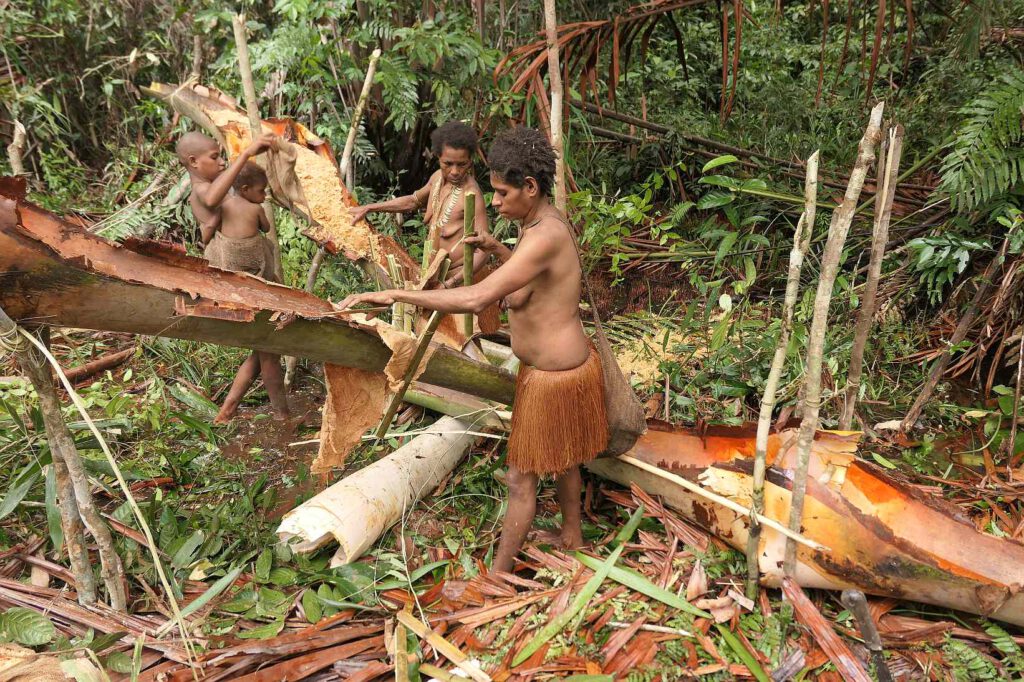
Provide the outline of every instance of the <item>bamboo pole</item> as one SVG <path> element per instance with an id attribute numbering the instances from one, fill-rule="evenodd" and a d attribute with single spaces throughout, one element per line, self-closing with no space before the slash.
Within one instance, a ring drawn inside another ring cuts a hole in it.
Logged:
<path id="1" fill-rule="evenodd" d="M 240 75 L 242 81 L 246 112 L 249 119 L 251 135 L 254 142 L 262 133 L 262 120 L 260 116 L 249 56 L 247 43 L 245 14 L 235 14 L 232 20 Z M 273 207 L 269 200 L 262 204 L 269 226 L 267 235 L 272 247 L 274 274 L 279 281 L 283 281 L 283 270 Z M 268 155 L 275 152 L 267 150 Z"/>
<path id="2" fill-rule="evenodd" d="M 466 238 L 475 236 L 475 206 L 476 194 L 472 192 L 466 192 L 464 202 L 464 225 L 463 258 L 462 264 L 463 270 L 463 285 L 467 287 L 473 285 L 474 271 L 474 247 L 466 242 Z M 470 312 L 463 315 L 464 332 L 467 340 L 471 339 L 474 333 L 474 314 Z"/>
<path id="3" fill-rule="evenodd" d="M 879 156 L 879 176 L 878 191 L 882 193 L 882 199 L 876 206 L 870 258 L 865 290 L 863 294 L 856 324 L 845 393 L 844 411 L 840 423 L 840 430 L 849 430 L 852 426 L 863 367 L 864 352 L 877 307 L 877 291 L 887 244 L 897 176 L 902 151 L 903 131 L 902 126 L 896 126 L 889 131 L 888 139 L 883 141 L 882 152 Z"/>
<path id="4" fill-rule="evenodd" d="M 857 207 L 857 203 L 870 165 L 876 156 L 874 150 L 879 141 L 884 102 L 880 102 L 871 112 L 867 127 L 859 144 L 858 153 L 842 204 L 832 215 L 828 238 L 821 260 L 821 268 L 815 300 L 813 318 L 809 333 L 804 384 L 803 415 L 796 446 L 797 461 L 793 481 L 789 528 L 797 533 L 801 526 L 811 446 L 819 421 L 822 364 L 825 337 L 828 321 L 828 310 L 844 244 Z M 797 559 L 797 545 L 787 539 L 784 566 L 785 574 L 793 577 Z"/>
<path id="5" fill-rule="evenodd" d="M 389 275 L 395 288 L 404 288 L 404 281 L 394 255 L 388 254 L 386 258 L 388 265 Z M 392 326 L 397 328 L 404 329 L 405 325 L 405 305 L 400 302 L 395 302 L 392 306 Z"/>
<path id="6" fill-rule="evenodd" d="M 783 370 L 792 328 L 793 315 L 799 291 L 800 275 L 804 259 L 811 242 L 816 214 L 819 151 L 815 151 L 807 160 L 805 184 L 805 208 L 797 223 L 790 255 L 788 275 L 779 334 L 759 413 L 756 436 L 752 491 L 752 508 L 751 523 L 746 553 L 747 561 L 746 595 L 752 599 L 756 597 L 760 573 L 759 562 L 761 526 L 756 519 L 764 513 L 764 489 L 766 473 L 768 437 L 780 379 Z"/>
<path id="7" fill-rule="evenodd" d="M 564 92 L 559 61 L 558 36 L 555 0 L 544 0 L 544 14 L 547 50 L 548 75 L 551 91 L 550 140 L 556 156 L 555 169 L 554 197 L 556 208 L 564 214 L 566 213 L 566 201 L 563 132 L 563 96 Z"/>
<path id="8" fill-rule="evenodd" d="M 375 435 L 379 439 L 384 437 L 397 410 L 403 401 L 406 392 L 411 384 L 433 336 L 444 315 L 438 311 L 433 311 L 419 339 L 415 350 L 404 375 L 402 386 L 391 398 Z M 438 277 L 439 281 L 443 281 L 447 275 L 447 271 L 450 264 L 450 259 L 446 259 L 442 265 Z"/>

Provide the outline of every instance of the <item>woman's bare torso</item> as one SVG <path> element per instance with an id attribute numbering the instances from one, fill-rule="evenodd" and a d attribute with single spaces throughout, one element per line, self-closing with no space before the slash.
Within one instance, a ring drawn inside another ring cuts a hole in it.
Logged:
<path id="1" fill-rule="evenodd" d="M 435 201 L 435 193 L 431 192 L 424 214 L 424 220 L 428 226 L 428 239 L 433 239 L 435 249 L 443 249 L 450 254 L 452 267 L 460 265 L 463 259 L 462 241 L 465 227 L 465 194 L 470 191 L 480 195 L 481 191 L 475 179 L 470 177 L 465 180 L 453 203 L 452 197 L 457 187 L 443 181 L 438 171 L 432 182 L 442 182 Z M 450 213 L 445 210 L 451 202 Z M 435 229 L 434 222 L 439 222 Z M 443 217 L 447 213 L 447 220 Z"/>
<path id="2" fill-rule="evenodd" d="M 579 315 L 582 277 L 578 256 L 568 226 L 553 212 L 524 230 L 523 239 L 529 231 L 545 232 L 555 246 L 547 268 L 526 286 L 505 297 L 505 306 L 508 310 L 512 349 L 522 362 L 541 370 L 562 370 L 578 367 L 585 362 L 590 352 L 590 342 L 584 332 Z"/>

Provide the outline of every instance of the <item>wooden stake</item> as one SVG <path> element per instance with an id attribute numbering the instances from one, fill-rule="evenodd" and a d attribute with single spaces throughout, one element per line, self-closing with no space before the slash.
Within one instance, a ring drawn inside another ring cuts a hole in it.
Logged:
<path id="1" fill-rule="evenodd" d="M 466 238 L 475 236 L 475 207 L 476 193 L 466 191 L 464 201 L 464 226 L 463 259 L 462 263 L 463 271 L 463 285 L 467 287 L 473 285 L 474 273 L 474 249 L 472 245 L 465 242 Z M 463 315 L 464 333 L 467 339 L 471 339 L 474 333 L 474 314 L 470 312 Z"/>
<path id="2" fill-rule="evenodd" d="M 902 149 L 903 133 L 902 126 L 895 126 L 889 133 L 888 140 L 883 142 L 883 152 L 879 158 L 879 180 L 875 195 L 882 193 L 882 199 L 876 205 L 871 251 L 867 279 L 855 328 L 845 395 L 844 411 L 839 426 L 840 430 L 850 430 L 852 426 L 863 367 L 864 352 L 877 308 L 877 291 L 888 238 L 889 228 Z"/>
<path id="3" fill-rule="evenodd" d="M 375 435 L 379 439 L 384 437 L 398 408 L 402 404 L 406 392 L 410 386 L 435 332 L 444 315 L 438 311 L 433 311 L 419 339 L 414 353 L 406 370 L 401 388 L 391 398 Z M 442 265 L 439 274 L 439 281 L 443 281 L 450 265 L 450 259 L 446 259 Z"/>
<path id="4" fill-rule="evenodd" d="M 233 18 L 233 27 L 240 74 L 242 82 L 245 105 L 250 125 L 251 138 L 255 141 L 262 133 L 262 120 L 260 116 L 247 45 L 245 14 L 235 14 Z M 278 280 L 283 282 L 283 272 L 278 237 L 272 204 L 268 200 L 262 205 L 269 225 L 267 236 L 272 246 L 273 266 L 274 274 Z M 268 150 L 267 155 L 275 152 Z"/>
<path id="5" fill-rule="evenodd" d="M 809 333 L 804 383 L 803 416 L 796 444 L 797 461 L 793 481 L 789 525 L 790 530 L 798 532 L 801 526 L 811 446 L 819 421 L 822 364 L 825 337 L 828 321 L 828 310 L 844 244 L 857 207 L 857 203 L 870 165 L 875 157 L 875 149 L 881 136 L 881 124 L 884 102 L 880 102 L 871 112 L 868 125 L 858 147 L 858 153 L 841 206 L 833 213 L 828 237 L 821 260 L 821 268 L 814 306 L 814 313 Z M 784 566 L 786 576 L 794 576 L 797 558 L 797 545 L 787 539 Z"/>
<path id="6" fill-rule="evenodd" d="M 779 334 L 759 413 L 756 437 L 752 492 L 752 517 L 746 553 L 747 567 L 746 596 L 752 600 L 756 597 L 760 575 L 759 562 L 761 527 L 756 518 L 764 512 L 764 492 L 768 438 L 779 383 L 784 365 L 791 332 L 794 310 L 799 291 L 800 274 L 803 262 L 811 241 L 816 214 L 818 162 L 819 152 L 815 151 L 807 161 L 807 172 L 805 182 L 805 209 L 798 221 L 790 254 L 788 275 Z"/>
<path id="7" fill-rule="evenodd" d="M 544 11 L 549 82 L 551 90 L 550 139 L 556 158 L 554 193 L 555 205 L 564 215 L 566 211 L 565 173 L 564 162 L 564 148 L 562 131 L 563 119 L 563 87 L 559 62 L 558 36 L 555 0 L 544 0 Z"/>

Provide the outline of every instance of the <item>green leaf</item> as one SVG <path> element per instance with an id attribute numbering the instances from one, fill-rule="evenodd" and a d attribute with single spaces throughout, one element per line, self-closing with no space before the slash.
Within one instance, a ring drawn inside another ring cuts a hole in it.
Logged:
<path id="1" fill-rule="evenodd" d="M 309 623 L 314 624 L 320 621 L 323 616 L 323 612 L 320 600 L 316 593 L 311 588 L 304 591 L 301 601 L 304 612 Z"/>
<path id="2" fill-rule="evenodd" d="M 262 551 L 255 564 L 255 576 L 258 581 L 263 582 L 268 582 L 273 558 L 272 552 L 269 548 Z"/>
<path id="3" fill-rule="evenodd" d="M 87 644 L 87 648 L 96 653 L 100 653 L 118 642 L 123 637 L 128 634 L 127 631 L 121 631 L 119 632 L 102 634 L 97 637 Z"/>
<path id="4" fill-rule="evenodd" d="M 110 671 L 124 675 L 131 675 L 133 668 L 133 663 L 132 658 L 125 653 L 120 651 L 115 651 L 106 657 L 105 666 Z"/>
<path id="5" fill-rule="evenodd" d="M 727 232 L 724 236 L 718 247 L 714 261 L 714 265 L 717 266 L 729 252 L 739 237 L 739 232 Z"/>
<path id="6" fill-rule="evenodd" d="M 173 397 L 204 418 L 212 421 L 218 413 L 218 407 L 205 396 L 190 387 L 180 383 L 173 383 L 168 386 L 168 390 Z"/>
<path id="7" fill-rule="evenodd" d="M 772 678 L 768 675 L 761 665 L 732 632 L 724 624 L 718 624 L 717 627 L 727 644 L 753 675 L 760 682 L 772 682 Z"/>
<path id="8" fill-rule="evenodd" d="M 885 468 L 894 470 L 898 468 L 897 465 L 881 455 L 876 453 L 871 453 L 874 461 Z"/>
<path id="9" fill-rule="evenodd" d="M 63 546 L 63 529 L 57 497 L 57 489 L 55 467 L 51 464 L 46 467 L 45 484 L 45 497 L 47 526 L 54 553 L 60 556 Z"/>
<path id="10" fill-rule="evenodd" d="M 720 207 L 728 204 L 735 200 L 735 195 L 729 192 L 713 191 L 700 198 L 697 204 L 697 208 L 701 210 L 707 210 Z"/>
<path id="11" fill-rule="evenodd" d="M 737 162 L 739 158 L 730 154 L 720 156 L 707 162 L 702 169 L 702 173 L 705 173 L 715 168 L 731 163 Z"/>
<path id="12" fill-rule="evenodd" d="M 609 578 L 628 587 L 633 590 L 674 608 L 699 617 L 711 619 L 711 614 L 695 607 L 681 597 L 656 585 L 643 576 L 629 569 L 613 567 L 608 575 Z M 576 551 L 575 558 L 589 568 L 595 570 L 602 564 L 599 560 Z"/>
<path id="13" fill-rule="evenodd" d="M 0 506 L 0 519 L 4 518 L 16 509 L 18 505 L 24 499 L 40 476 L 40 464 L 32 462 L 25 467 L 11 482 Z"/>
<path id="14" fill-rule="evenodd" d="M 172 557 L 171 564 L 174 568 L 179 569 L 186 567 L 196 559 L 195 554 L 199 547 L 203 544 L 205 537 L 203 531 L 197 530 L 181 545 Z"/>
<path id="15" fill-rule="evenodd" d="M 298 575 L 296 571 L 290 568 L 284 567 L 274 567 L 269 574 L 269 581 L 274 584 L 280 586 L 286 586 L 293 585 L 297 582 Z"/>
<path id="16" fill-rule="evenodd" d="M 31 647 L 44 645 L 52 641 L 56 634 L 56 630 L 52 623 L 43 615 L 31 609 L 20 607 L 13 607 L 0 615 L 0 641 L 13 642 Z"/>
<path id="17" fill-rule="evenodd" d="M 284 626 L 284 618 L 281 617 L 261 626 L 239 633 L 238 637 L 242 639 L 263 639 L 276 636 L 280 633 Z"/>

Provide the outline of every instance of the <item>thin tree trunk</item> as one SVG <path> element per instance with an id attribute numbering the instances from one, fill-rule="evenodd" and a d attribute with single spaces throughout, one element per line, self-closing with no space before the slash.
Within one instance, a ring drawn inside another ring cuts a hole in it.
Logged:
<path id="1" fill-rule="evenodd" d="M 250 124 L 251 135 L 253 140 L 262 134 L 262 121 L 259 111 L 247 45 L 245 18 L 244 14 L 238 14 L 233 16 L 233 25 L 239 69 L 242 82 L 245 105 Z M 280 248 L 272 204 L 267 200 L 263 206 L 269 226 L 267 235 L 272 247 L 274 274 L 279 281 L 283 281 L 283 269 L 281 259 Z M 268 150 L 267 154 L 274 153 L 273 150 Z"/>
<path id="2" fill-rule="evenodd" d="M 856 323 L 845 396 L 844 412 L 840 422 L 840 430 L 849 430 L 852 426 L 863 367 L 864 352 L 877 307 L 877 291 L 888 238 L 890 221 L 902 150 L 903 126 L 896 126 L 889 133 L 888 140 L 883 142 L 882 151 L 879 155 L 879 181 L 876 185 L 876 196 L 881 192 L 882 199 L 876 205 L 871 251 L 865 290 L 861 299 L 861 306 Z"/>
<path id="3" fill-rule="evenodd" d="M 1024 326 L 1017 328 L 1020 335 L 1018 347 L 1018 355 L 1013 407 L 1010 433 L 1008 439 L 1008 444 L 1006 448 L 1006 453 L 1008 466 L 1011 466 L 1014 459 L 1015 442 L 1018 428 L 1018 416 L 1022 385 L 1021 386 L 1022 371 L 1024 368 Z"/>
<path id="4" fill-rule="evenodd" d="M 798 221 L 790 254 L 789 267 L 779 334 L 759 413 L 755 445 L 755 455 L 752 490 L 752 509 L 755 514 L 764 515 L 764 488 L 767 464 L 767 453 L 768 439 L 778 386 L 784 365 L 791 332 L 794 310 L 799 292 L 800 275 L 804 258 L 809 248 L 815 223 L 817 200 L 818 150 L 808 158 L 805 185 L 805 209 Z M 746 591 L 748 598 L 755 599 L 760 574 L 759 563 L 761 524 L 753 521 L 753 515 L 747 547 L 747 565 L 748 573 Z"/>
<path id="5" fill-rule="evenodd" d="M 725 120 L 725 110 L 727 98 L 727 92 L 729 69 L 729 60 L 728 7 L 724 2 L 720 2 L 722 18 L 722 57 L 721 80 L 720 111 L 720 124 L 724 124 Z"/>
<path id="6" fill-rule="evenodd" d="M 190 75 L 190 79 L 198 82 L 200 79 L 203 60 L 203 41 L 201 35 L 193 34 L 193 58 L 192 67 Z"/>
<path id="7" fill-rule="evenodd" d="M 547 48 L 548 75 L 551 92 L 550 136 L 556 159 L 554 196 L 556 208 L 564 214 L 566 210 L 566 198 L 563 137 L 563 98 L 564 92 L 559 57 L 557 24 L 555 0 L 544 0 L 544 13 Z"/>
<path id="8" fill-rule="evenodd" d="M 847 0 L 846 13 L 847 17 L 846 20 L 843 45 L 840 58 L 832 88 L 834 93 L 842 77 L 848 53 L 851 31 L 852 33 L 853 9 L 852 0 Z"/>
<path id="9" fill-rule="evenodd" d="M 874 79 L 877 69 L 883 32 L 885 27 L 886 11 L 886 0 L 878 0 L 878 5 L 873 46 L 872 48 L 869 71 L 866 86 L 865 107 L 870 103 Z"/>
<path id="10" fill-rule="evenodd" d="M 819 70 L 815 100 L 815 108 L 819 107 L 822 93 L 825 64 L 827 38 L 828 34 L 830 9 L 830 0 L 823 0 L 822 10 L 823 12 L 823 23 L 821 45 L 819 61 Z"/>
<path id="11" fill-rule="evenodd" d="M 997 255 L 986 268 L 973 298 L 961 317 L 945 349 L 933 365 L 919 395 L 914 402 L 901 424 L 901 430 L 905 432 L 917 421 L 948 366 L 952 356 L 951 349 L 957 346 L 965 339 L 977 316 L 981 304 L 993 286 L 992 280 L 998 268 L 1002 265 L 1009 243 L 1009 238 L 1005 238 Z"/>
<path id="12" fill-rule="evenodd" d="M 904 0 L 906 13 L 907 33 L 907 39 L 904 52 L 903 71 L 904 78 L 906 78 L 906 73 L 908 69 L 913 47 L 913 40 L 915 28 L 915 21 L 912 0 Z"/>
<path id="13" fill-rule="evenodd" d="M 734 0 L 734 14 L 736 37 L 733 48 L 732 67 L 731 65 L 732 76 L 730 86 L 728 101 L 725 111 L 724 120 L 728 120 L 733 109 L 735 96 L 738 80 L 738 71 L 742 41 L 743 8 L 743 4 L 742 0 Z"/>
<path id="14" fill-rule="evenodd" d="M 95 601 L 95 587 L 80 525 L 73 523 L 75 512 L 97 542 L 101 565 L 101 573 L 111 607 L 124 612 L 127 606 L 123 565 L 115 549 L 110 531 L 94 504 L 87 475 L 69 430 L 64 422 L 49 366 L 42 361 L 39 354 L 22 344 L 14 347 L 18 362 L 36 390 L 40 409 L 59 484 L 59 492 L 63 496 L 69 492 L 66 485 L 60 486 L 61 478 L 69 479 L 73 493 L 73 505 L 66 505 L 67 497 L 62 500 L 61 514 L 63 525 L 73 572 L 83 594 L 79 599 Z M 6 338 L 19 338 L 15 322 L 0 308 L 0 333 Z"/>
<path id="15" fill-rule="evenodd" d="M 75 577 L 79 604 L 93 604 L 97 601 L 96 584 L 85 539 L 85 527 L 82 521 L 68 469 L 62 456 L 52 455 L 57 491 L 57 499 L 68 557 L 72 572 Z"/>
<path id="16" fill-rule="evenodd" d="M 802 419 L 796 446 L 797 462 L 793 480 L 789 527 L 797 533 L 801 527 L 811 446 L 819 422 L 821 375 L 825 337 L 828 324 L 828 310 L 844 244 L 857 207 L 857 203 L 870 165 L 875 157 L 875 148 L 879 141 L 884 102 L 880 102 L 871 112 L 868 125 L 859 145 L 858 152 L 842 205 L 833 213 L 828 237 L 821 260 L 821 268 L 815 300 L 813 318 L 808 337 Z M 797 547 L 793 542 L 787 541 L 784 566 L 786 575 L 793 576 L 795 571 Z"/>

